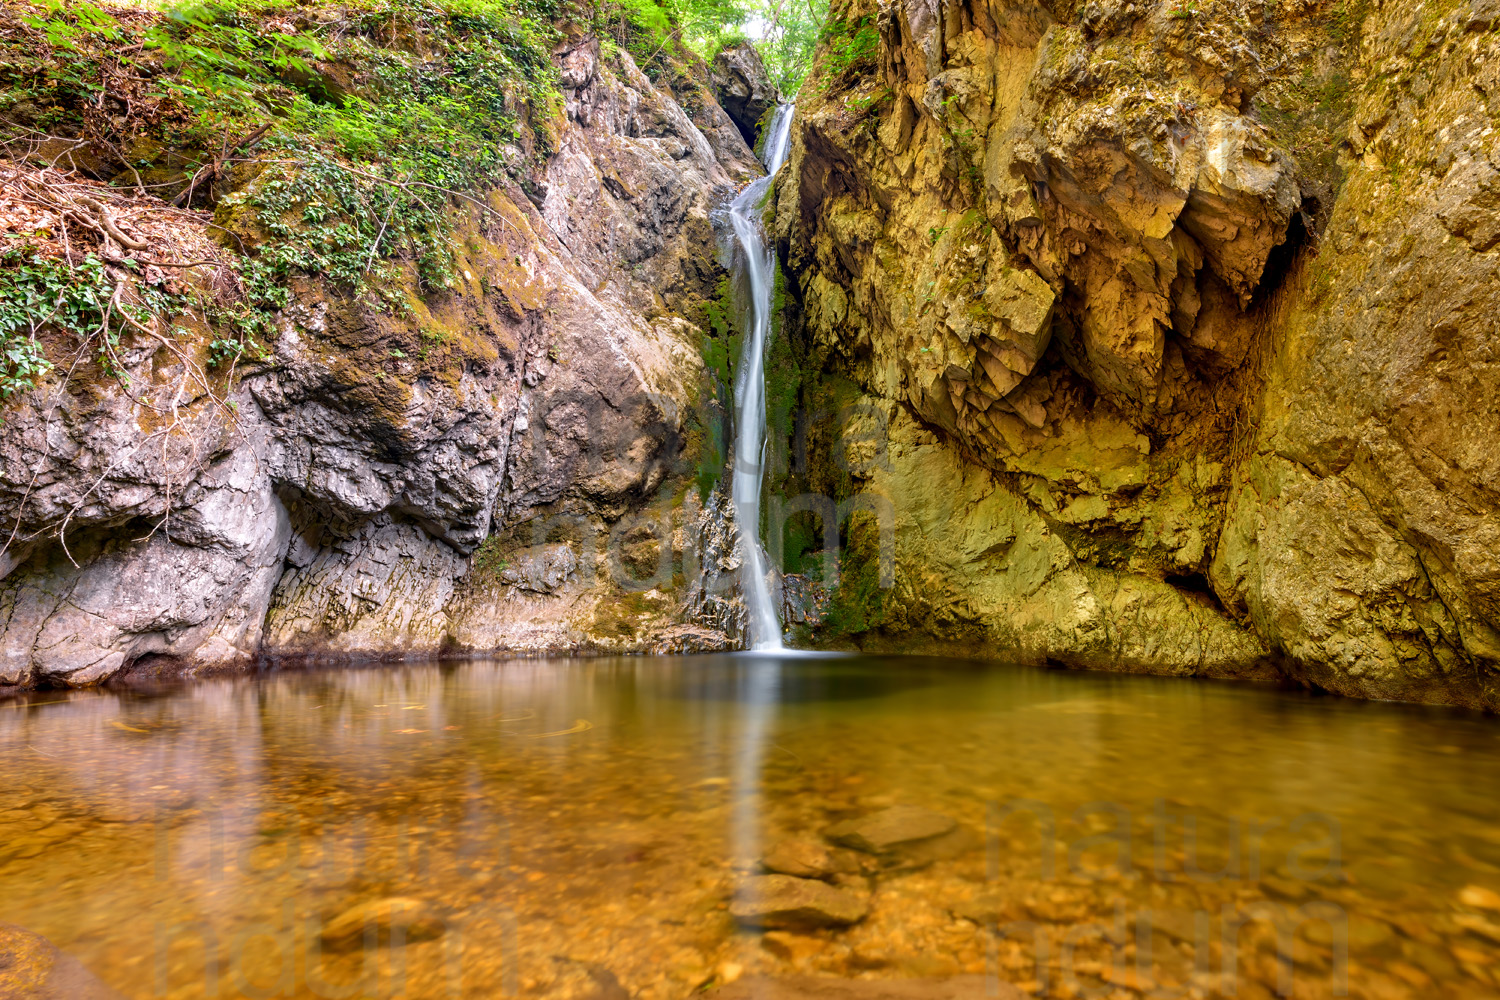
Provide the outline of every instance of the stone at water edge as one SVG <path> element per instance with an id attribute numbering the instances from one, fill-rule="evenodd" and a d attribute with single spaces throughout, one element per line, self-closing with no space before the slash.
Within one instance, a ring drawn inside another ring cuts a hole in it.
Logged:
<path id="1" fill-rule="evenodd" d="M 871 854 L 882 855 L 916 841 L 926 840 L 952 832 L 957 825 L 956 821 L 944 815 L 915 806 L 898 805 L 861 817 L 836 824 L 825 831 L 825 836 L 834 843 Z"/>
<path id="2" fill-rule="evenodd" d="M 93 975 L 76 959 L 56 947 L 41 936 L 15 925 L 0 923 L 0 1000 L 124 1000 L 123 996 Z"/>
<path id="3" fill-rule="evenodd" d="M 367 928 L 374 928 L 377 940 L 382 943 L 391 942 L 394 937 L 399 937 L 403 943 L 431 940 L 441 936 L 446 929 L 442 920 L 434 914 L 427 904 L 419 900 L 401 897 L 389 897 L 356 905 L 328 921 L 320 935 L 323 946 L 331 950 L 347 950 L 361 948 L 365 943 Z"/>
<path id="4" fill-rule="evenodd" d="M 843 926 L 861 921 L 868 914 L 868 900 L 859 894 L 815 880 L 775 874 L 750 877 L 744 881 L 730 906 L 730 914 L 742 924 L 788 929 Z"/>

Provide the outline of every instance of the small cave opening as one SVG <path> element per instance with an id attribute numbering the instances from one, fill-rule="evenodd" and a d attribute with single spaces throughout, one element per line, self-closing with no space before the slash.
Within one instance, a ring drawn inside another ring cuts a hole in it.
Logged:
<path id="1" fill-rule="evenodd" d="M 1190 572 L 1175 574 L 1165 574 L 1163 581 L 1188 599 L 1213 608 L 1223 614 L 1226 610 L 1205 575 L 1200 572 Z"/>
<path id="2" fill-rule="evenodd" d="M 1317 213 L 1318 203 L 1316 198 L 1305 199 L 1303 209 L 1293 213 L 1288 223 L 1285 239 L 1271 250 L 1253 294 L 1250 309 L 1253 310 L 1262 306 L 1284 286 L 1294 269 L 1301 253 L 1312 241 L 1312 234 L 1307 221 L 1313 217 L 1308 212 Z"/>
<path id="3" fill-rule="evenodd" d="M 128 661 L 121 670 L 108 679 L 104 686 L 110 689 L 125 689 L 141 695 L 178 688 L 194 675 L 192 664 L 182 657 L 163 652 L 145 652 Z"/>
<path id="4" fill-rule="evenodd" d="M 747 118 L 743 112 L 739 116 L 729 115 L 730 120 L 740 134 L 749 148 L 753 151 L 757 151 L 758 133 L 758 121 Z"/>

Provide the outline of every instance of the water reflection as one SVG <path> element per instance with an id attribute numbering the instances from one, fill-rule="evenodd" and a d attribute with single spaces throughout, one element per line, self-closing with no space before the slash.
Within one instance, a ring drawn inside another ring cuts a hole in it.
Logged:
<path id="1" fill-rule="evenodd" d="M 1494 997 L 1500 989 L 1500 761 L 1493 720 L 1454 712 L 1309 698 L 1264 689 L 1174 680 L 1052 673 L 912 659 L 790 659 L 741 656 L 494 662 L 354 669 L 203 683 L 163 693 L 47 693 L 0 704 L 0 751 L 9 765 L 0 815 L 0 917 L 45 935 L 130 996 L 600 996 L 609 982 L 644 1000 L 687 997 L 700 988 L 754 971 L 888 977 L 987 973 L 1052 996 L 1273 995 L 1290 969 L 1295 996 L 1334 996 L 1344 933 L 1350 994 L 1386 997 Z M 749 929 L 728 912 L 746 868 L 773 845 L 818 843 L 832 826 L 898 806 L 947 818 L 955 831 L 925 858 L 864 855 L 862 872 L 838 884 L 868 893 L 869 915 L 851 927 Z M 1315 918 L 1325 904 L 1347 917 L 1344 927 Z"/>

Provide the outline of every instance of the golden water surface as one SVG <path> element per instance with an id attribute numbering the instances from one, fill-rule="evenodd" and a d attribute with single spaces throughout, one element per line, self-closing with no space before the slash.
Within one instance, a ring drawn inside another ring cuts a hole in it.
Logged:
<path id="1" fill-rule="evenodd" d="M 669 1000 L 756 973 L 889 977 L 993 976 L 1041 996 L 1247 996 L 1500 997 L 1500 732 L 1494 719 L 1451 711 L 1318 698 L 1252 686 L 1036 670 L 938 660 L 727 656 L 495 661 L 289 673 L 198 683 L 162 691 L 44 692 L 0 703 L 0 919 L 45 936 L 127 997 L 537 997 Z M 737 887 L 774 842 L 817 838 L 833 823 L 901 805 L 941 812 L 973 834 L 970 846 L 913 871 L 877 867 L 843 888 L 870 898 L 869 916 L 853 927 L 743 927 L 728 911 Z"/>

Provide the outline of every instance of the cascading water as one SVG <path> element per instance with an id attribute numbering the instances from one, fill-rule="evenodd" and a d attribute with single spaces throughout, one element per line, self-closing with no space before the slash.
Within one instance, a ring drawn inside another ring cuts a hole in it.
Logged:
<path id="1" fill-rule="evenodd" d="M 765 553 L 759 539 L 760 510 L 766 423 L 764 371 L 764 352 L 770 332 L 774 290 L 774 258 L 760 218 L 763 201 L 787 153 L 794 107 L 789 103 L 778 107 L 767 127 L 762 157 L 767 173 L 740 193 L 729 206 L 729 216 L 740 251 L 734 279 L 738 284 L 739 300 L 744 303 L 744 344 L 734 391 L 737 405 L 732 499 L 742 544 L 742 588 L 749 619 L 749 644 L 754 650 L 773 651 L 782 649 L 781 630 L 768 579 Z"/>

